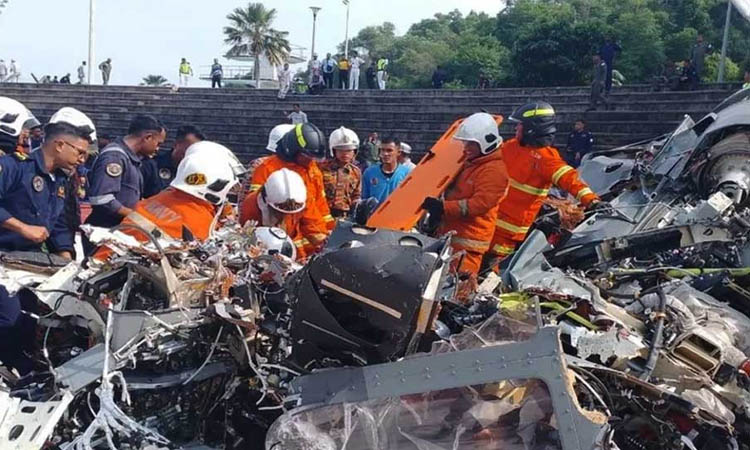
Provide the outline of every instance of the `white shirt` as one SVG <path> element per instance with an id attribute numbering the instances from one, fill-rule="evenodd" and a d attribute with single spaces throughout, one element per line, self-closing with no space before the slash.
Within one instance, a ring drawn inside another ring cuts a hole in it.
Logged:
<path id="1" fill-rule="evenodd" d="M 309 68 L 312 69 L 320 69 L 321 67 L 321 61 L 316 59 L 315 60 L 311 60 L 309 63 Z"/>
<path id="2" fill-rule="evenodd" d="M 299 112 L 293 112 L 288 115 L 288 118 L 292 120 L 292 124 L 294 125 L 307 123 L 308 121 L 306 113 L 305 113 L 301 111 Z"/>
<path id="3" fill-rule="evenodd" d="M 20 73 L 20 64 L 13 62 L 15 63 L 11 63 L 10 69 L 10 73 L 12 74 L 16 74 Z"/>
<path id="4" fill-rule="evenodd" d="M 81 79 L 85 78 L 85 70 L 83 65 L 82 65 L 78 67 L 78 77 Z"/>
<path id="5" fill-rule="evenodd" d="M 292 74 L 291 73 L 291 69 L 283 70 L 285 69 L 280 69 L 278 76 L 279 81 L 282 85 L 286 85 L 291 83 Z"/>
<path id="6" fill-rule="evenodd" d="M 4 76 L 7 75 L 8 71 L 7 67 L 4 62 L 2 63 L 0 63 L 0 76 Z"/>
<path id="7" fill-rule="evenodd" d="M 351 68 L 351 69 L 355 70 L 359 70 L 361 65 L 365 62 L 364 60 L 357 56 L 350 60 Z"/>

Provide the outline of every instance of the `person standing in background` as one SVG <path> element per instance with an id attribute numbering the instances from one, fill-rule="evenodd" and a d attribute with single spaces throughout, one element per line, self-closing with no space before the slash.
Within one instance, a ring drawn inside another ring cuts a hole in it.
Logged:
<path id="1" fill-rule="evenodd" d="M 288 63 L 284 63 L 283 69 L 279 70 L 278 77 L 279 87 L 279 91 L 277 97 L 279 99 L 285 99 L 286 96 L 291 86 L 292 80 L 291 70 Z"/>
<path id="2" fill-rule="evenodd" d="M 293 112 L 289 113 L 285 111 L 284 113 L 293 125 L 302 124 L 308 123 L 308 119 L 307 114 L 302 111 L 299 104 L 295 103 L 293 106 Z"/>
<path id="3" fill-rule="evenodd" d="M 18 64 L 13 58 L 11 61 L 9 75 L 7 79 L 8 82 L 13 82 L 18 83 L 21 75 L 20 66 L 19 62 Z"/>
<path id="4" fill-rule="evenodd" d="M 3 59 L 0 59 L 0 83 L 4 82 L 8 75 L 8 69 Z"/>
<path id="5" fill-rule="evenodd" d="M 82 62 L 77 69 L 78 84 L 84 84 L 86 77 L 85 69 L 86 67 L 86 61 L 82 61 Z"/>
<path id="6" fill-rule="evenodd" d="M 582 119 L 580 119 L 575 122 L 573 131 L 569 135 L 564 158 L 569 165 L 575 168 L 578 168 L 584 156 L 593 150 L 594 141 L 594 137 L 586 128 L 586 122 Z"/>
<path id="7" fill-rule="evenodd" d="M 100 64 L 99 68 L 102 74 L 103 85 L 108 85 L 109 83 L 111 73 L 112 69 L 112 62 L 111 58 L 109 58 Z"/>
<path id="8" fill-rule="evenodd" d="M 349 87 L 350 90 L 359 90 L 360 70 L 361 65 L 365 62 L 363 59 L 358 56 L 357 52 L 353 52 L 353 57 L 350 62 Z"/>
<path id="9" fill-rule="evenodd" d="M 327 89 L 333 88 L 334 72 L 337 66 L 337 63 L 330 53 L 327 53 L 326 59 L 323 61 L 322 68 L 323 75 L 325 83 Z"/>
<path id="10" fill-rule="evenodd" d="M 349 81 L 349 77 L 350 63 L 346 56 L 341 56 L 338 63 L 339 73 L 339 85 L 340 89 L 347 89 Z"/>
<path id="11" fill-rule="evenodd" d="M 381 90 L 386 90 L 387 72 L 389 62 L 387 58 L 381 56 L 377 61 L 376 65 L 377 67 L 377 76 L 378 88 Z"/>
<path id="12" fill-rule="evenodd" d="M 211 72 L 212 88 L 222 88 L 223 69 L 221 64 L 219 64 L 218 59 L 215 59 L 211 68 Z"/>
<path id="13" fill-rule="evenodd" d="M 604 94 L 605 88 L 605 83 L 607 72 L 607 65 L 601 58 L 599 54 L 593 56 L 593 72 L 591 90 L 590 107 L 585 111 L 592 111 L 598 109 L 598 103 L 601 102 L 605 104 L 605 108 L 609 109 L 609 102 Z"/>
<path id="14" fill-rule="evenodd" d="M 697 34 L 696 42 L 691 51 L 691 62 L 695 70 L 697 78 L 696 83 L 696 87 L 702 80 L 704 72 L 706 54 L 711 51 L 712 47 L 704 42 L 703 34 Z"/>
<path id="15" fill-rule="evenodd" d="M 189 62 L 187 62 L 186 58 L 182 58 L 179 67 L 179 74 L 180 86 L 188 87 L 190 78 L 193 76 L 193 71 L 191 66 Z"/>
<path id="16" fill-rule="evenodd" d="M 612 36 L 608 36 L 605 40 L 604 44 L 600 49 L 599 54 L 601 58 L 606 64 L 606 76 L 604 86 L 604 91 L 605 95 L 609 95 L 612 85 L 612 80 L 614 65 L 614 61 L 617 54 L 622 51 L 621 47 L 617 44 Z"/>

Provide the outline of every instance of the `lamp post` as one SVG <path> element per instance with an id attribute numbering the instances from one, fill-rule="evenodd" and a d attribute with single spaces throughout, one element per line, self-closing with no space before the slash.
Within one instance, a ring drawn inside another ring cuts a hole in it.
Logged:
<path id="1" fill-rule="evenodd" d="M 315 54 L 315 48 L 316 26 L 316 21 L 318 12 L 323 8 L 320 7 L 312 6 L 310 8 L 313 14 L 313 23 L 312 36 L 311 55 L 311 60 L 313 55 Z"/>
<path id="2" fill-rule="evenodd" d="M 88 54 L 88 73 L 87 78 L 88 84 L 92 84 L 92 79 L 94 62 L 95 58 L 94 51 L 94 24 L 95 0 L 89 0 L 89 31 Z"/>
<path id="3" fill-rule="evenodd" d="M 723 37 L 721 51 L 721 56 L 718 73 L 718 82 L 721 83 L 724 81 L 726 54 L 729 36 L 729 31 L 731 19 L 732 5 L 732 0 L 727 0 L 727 10 L 724 29 L 723 33 Z"/>
<path id="4" fill-rule="evenodd" d="M 348 34 L 349 28 L 349 11 L 350 1 L 348 0 L 343 0 L 343 2 L 346 6 L 346 17 L 345 40 L 345 58 L 347 58 L 348 60 L 349 54 L 349 38 Z"/>

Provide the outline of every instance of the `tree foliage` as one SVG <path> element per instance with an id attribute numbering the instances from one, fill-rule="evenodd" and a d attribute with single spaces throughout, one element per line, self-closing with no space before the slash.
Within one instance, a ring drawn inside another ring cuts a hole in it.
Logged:
<path id="1" fill-rule="evenodd" d="M 397 36 L 392 23 L 367 27 L 351 40 L 350 47 L 372 57 L 384 56 L 390 59 L 391 85 L 395 87 L 429 88 L 432 73 L 440 65 L 448 74 L 450 88 L 475 87 L 481 72 L 499 86 L 542 85 L 581 85 L 589 82 L 592 74 L 592 56 L 599 51 L 608 36 L 623 48 L 615 59 L 615 68 L 623 74 L 629 82 L 647 82 L 667 63 L 687 59 L 699 33 L 714 50 L 707 59 L 704 80 L 716 80 L 715 62 L 718 58 L 726 12 L 726 0 L 507 0 L 505 8 L 495 17 L 473 12 L 465 16 L 457 10 L 425 19 L 412 25 L 403 36 Z M 725 79 L 735 81 L 750 64 L 750 24 L 734 10 L 728 54 L 734 65 L 726 70 Z M 343 42 L 338 49 L 343 52 Z"/>
<path id="2" fill-rule="evenodd" d="M 169 82 L 166 78 L 160 75 L 148 75 L 142 79 L 141 86 L 152 86 L 157 87 L 164 86 Z"/>
<path id="3" fill-rule="evenodd" d="M 276 15 L 276 9 L 266 9 L 262 3 L 250 3 L 245 8 L 237 7 L 227 17 L 231 25 L 224 27 L 225 43 L 232 44 L 229 55 L 253 55 L 255 60 L 254 69 L 254 78 L 258 84 L 260 80 L 260 56 L 264 55 L 271 64 L 278 65 L 285 61 L 291 49 L 290 44 L 287 38 L 289 32 L 276 30 L 272 28 Z"/>

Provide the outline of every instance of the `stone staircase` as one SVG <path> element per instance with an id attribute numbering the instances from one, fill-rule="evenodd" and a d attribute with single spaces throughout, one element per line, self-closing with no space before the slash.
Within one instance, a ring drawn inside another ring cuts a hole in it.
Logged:
<path id="1" fill-rule="evenodd" d="M 60 107 L 73 106 L 88 114 L 102 133 L 119 136 L 125 132 L 130 118 L 137 113 L 152 114 L 160 118 L 172 132 L 182 123 L 192 123 L 202 128 L 209 138 L 225 144 L 246 160 L 263 154 L 270 128 L 286 120 L 282 111 L 292 109 L 292 103 L 300 103 L 310 120 L 327 133 L 342 125 L 352 128 L 364 139 L 370 131 L 376 131 L 383 135 L 392 134 L 411 144 L 417 153 L 425 152 L 454 120 L 480 110 L 507 116 L 519 105 L 531 100 L 546 100 L 554 106 L 558 115 L 558 145 L 563 145 L 575 119 L 584 118 L 595 135 L 598 148 L 609 148 L 656 136 L 672 130 L 688 114 L 698 119 L 739 88 L 738 84 L 711 84 L 692 92 L 652 92 L 648 85 L 633 85 L 615 89 L 610 97 L 614 108 L 584 113 L 588 105 L 589 89 L 584 87 L 521 88 L 451 91 L 444 90 L 328 91 L 323 96 L 291 95 L 284 101 L 277 100 L 275 90 L 232 89 L 217 90 L 190 88 L 174 91 L 168 88 L 111 86 L 0 84 L 0 95 L 14 98 L 25 104 L 41 121 L 45 121 Z M 507 136 L 512 135 L 512 128 L 505 124 L 500 130 Z"/>

